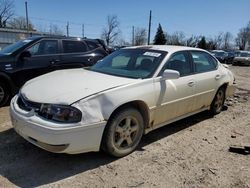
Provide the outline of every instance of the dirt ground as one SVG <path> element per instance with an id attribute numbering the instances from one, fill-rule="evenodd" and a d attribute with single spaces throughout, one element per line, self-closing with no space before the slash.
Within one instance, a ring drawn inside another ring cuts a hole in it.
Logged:
<path id="1" fill-rule="evenodd" d="M 130 155 L 120 159 L 114 159 L 101 152 L 76 155 L 56 154 L 50 153 L 36 147 L 26 141 L 16 134 L 11 125 L 8 112 L 8 107 L 0 108 L 0 187 L 86 187 L 108 187 L 112 188 L 125 187 L 227 187 L 239 187 L 241 188 L 250 187 L 250 155 L 245 155 L 234 153 L 228 151 L 230 145 L 237 145 L 250 146 L 250 67 L 236 67 L 229 67 L 235 74 L 238 85 L 238 89 L 235 96 L 226 101 L 226 106 L 222 113 L 213 117 L 209 116 L 207 112 L 201 113 L 169 125 L 152 132 L 144 137 L 139 148 Z"/>

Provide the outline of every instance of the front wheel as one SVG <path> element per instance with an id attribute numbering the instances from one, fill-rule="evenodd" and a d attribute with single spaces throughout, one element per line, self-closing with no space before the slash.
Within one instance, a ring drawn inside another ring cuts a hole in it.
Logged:
<path id="1" fill-rule="evenodd" d="M 219 88 L 219 89 L 216 94 L 211 105 L 210 109 L 211 113 L 215 115 L 215 114 L 219 114 L 221 112 L 224 105 L 225 97 L 225 88 Z"/>
<path id="2" fill-rule="evenodd" d="M 118 112 L 112 116 L 107 125 L 104 132 L 102 144 L 102 149 L 108 153 L 109 154 L 116 157 L 122 157 L 127 155 L 135 150 L 139 143 L 142 137 L 144 130 L 144 122 L 141 113 L 137 110 L 133 108 L 127 108 Z"/>
<path id="3" fill-rule="evenodd" d="M 4 82 L 0 82 L 0 107 L 4 106 L 6 104 L 10 97 L 10 93 L 8 88 Z"/>

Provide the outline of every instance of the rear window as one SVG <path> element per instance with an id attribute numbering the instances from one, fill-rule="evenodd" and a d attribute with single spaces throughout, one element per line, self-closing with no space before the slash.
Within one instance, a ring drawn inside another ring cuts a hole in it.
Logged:
<path id="1" fill-rule="evenodd" d="M 68 40 L 64 40 L 62 41 L 63 45 L 63 52 L 66 53 L 74 53 L 85 52 L 87 51 L 87 47 L 84 42 L 80 41 L 72 41 Z"/>
<path id="2" fill-rule="evenodd" d="M 95 43 L 96 42 L 90 41 L 85 41 L 87 44 L 90 50 L 97 49 L 95 48 L 101 47 Z"/>
<path id="3" fill-rule="evenodd" d="M 196 73 L 197 71 L 198 73 L 211 71 L 216 69 L 217 65 L 217 63 L 216 61 L 212 56 L 205 52 L 197 51 L 192 51 L 191 53 L 195 69 Z"/>

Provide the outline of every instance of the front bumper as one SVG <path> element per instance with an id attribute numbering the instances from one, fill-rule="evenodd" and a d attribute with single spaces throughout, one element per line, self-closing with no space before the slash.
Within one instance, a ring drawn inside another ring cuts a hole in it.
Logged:
<path id="1" fill-rule="evenodd" d="M 15 131 L 25 139 L 31 143 L 39 147 L 51 152 L 60 153 L 69 153 L 71 154 L 88 152 L 93 151 L 99 151 L 101 141 L 104 129 L 107 122 L 103 121 L 96 123 L 87 125 L 82 123 L 66 125 L 51 122 L 47 120 L 43 119 L 36 115 L 34 111 L 27 112 L 19 108 L 17 104 L 17 95 L 11 100 L 10 110 L 11 120 Z"/>

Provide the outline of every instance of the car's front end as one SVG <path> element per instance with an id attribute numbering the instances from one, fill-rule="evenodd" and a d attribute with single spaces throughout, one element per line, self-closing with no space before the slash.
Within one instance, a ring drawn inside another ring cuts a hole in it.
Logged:
<path id="1" fill-rule="evenodd" d="M 78 153 L 92 151 L 99 151 L 100 141 L 106 122 L 105 120 L 101 120 L 97 122 L 93 123 L 84 123 L 84 117 L 82 117 L 82 113 L 79 108 L 75 105 L 55 105 L 43 104 L 30 101 L 26 99 L 21 94 L 17 94 L 12 100 L 10 106 L 12 124 L 17 133 L 30 142 L 46 150 L 53 152 L 74 153 Z"/>
<path id="2" fill-rule="evenodd" d="M 99 73 L 89 71 L 82 69 L 72 69 L 53 72 L 29 81 L 22 87 L 19 93 L 12 100 L 10 106 L 10 113 L 13 126 L 17 133 L 30 142 L 44 149 L 52 152 L 73 153 L 79 153 L 99 150 L 102 136 L 107 120 L 102 116 L 101 107 L 94 106 L 84 99 L 95 96 L 106 90 L 117 87 L 121 85 L 129 83 L 131 79 L 122 78 L 114 80 L 112 76 L 106 76 Z M 85 79 L 89 82 L 84 81 Z"/>

